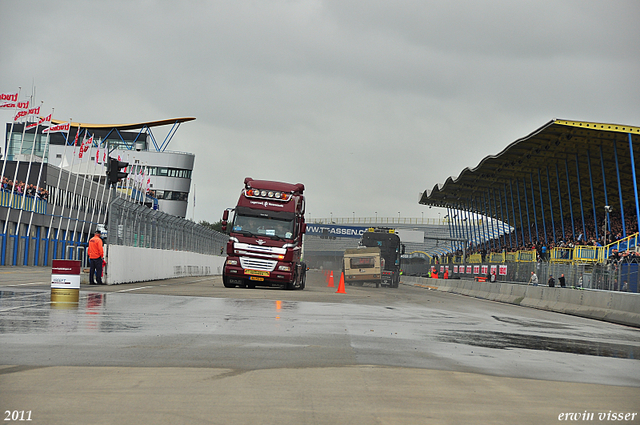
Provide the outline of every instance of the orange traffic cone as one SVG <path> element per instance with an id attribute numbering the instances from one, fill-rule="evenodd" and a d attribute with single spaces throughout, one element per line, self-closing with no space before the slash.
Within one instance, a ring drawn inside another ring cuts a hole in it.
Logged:
<path id="1" fill-rule="evenodd" d="M 333 271 L 331 271 L 329 275 L 328 282 L 328 287 L 332 287 L 331 288 L 335 287 L 334 284 Z"/>
<path id="2" fill-rule="evenodd" d="M 341 273 L 338 290 L 337 289 L 336 293 L 346 294 L 345 290 L 344 273 Z"/>

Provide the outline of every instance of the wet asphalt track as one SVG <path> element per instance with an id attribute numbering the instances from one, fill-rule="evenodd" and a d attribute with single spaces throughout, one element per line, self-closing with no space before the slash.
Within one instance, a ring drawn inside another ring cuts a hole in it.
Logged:
<path id="1" fill-rule="evenodd" d="M 85 377 L 99 376 L 116 405 L 128 400 L 131 411 L 147 411 L 140 423 L 318 423 L 459 423 L 462 419 L 482 423 L 547 423 L 566 410 L 605 411 L 620 409 L 630 412 L 640 412 L 640 329 L 402 285 L 397 289 L 347 286 L 345 294 L 336 294 L 336 288 L 328 288 L 322 273 L 311 271 L 305 291 L 224 288 L 219 277 L 184 278 L 117 286 L 83 286 L 78 306 L 51 306 L 47 269 L 0 267 L 0 366 L 0 408 L 4 410 L 38 408 L 40 423 L 113 423 L 135 423 L 125 413 L 102 409 L 88 422 L 83 405 L 67 411 L 53 403 L 51 388 L 33 392 L 40 380 L 55 377 L 67 397 L 81 397 L 88 391 L 104 392 L 98 383 Z M 181 387 L 187 405 L 210 393 L 228 389 L 220 398 L 228 408 L 204 403 L 191 407 L 196 416 L 182 422 L 176 393 L 150 412 L 156 398 L 151 391 L 136 393 L 140 406 L 130 399 L 128 379 L 139 374 L 138 384 L 149 382 L 167 373 L 171 375 L 152 388 Z M 204 376 L 208 376 L 206 390 L 187 396 Z M 431 405 L 433 399 L 450 391 L 455 395 Z M 330 406 L 323 405 L 343 390 L 346 394 Z M 474 388 L 478 389 L 460 399 L 456 397 Z M 497 401 L 490 393 L 505 392 Z M 353 400 L 342 409 L 335 405 Z M 284 420 L 281 409 L 291 410 Z M 261 409 L 247 409 L 245 403 Z M 526 416 L 514 422 L 519 413 Z"/>

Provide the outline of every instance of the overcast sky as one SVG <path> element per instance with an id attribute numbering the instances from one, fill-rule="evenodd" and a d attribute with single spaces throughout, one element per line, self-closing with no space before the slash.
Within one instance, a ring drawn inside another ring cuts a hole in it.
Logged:
<path id="1" fill-rule="evenodd" d="M 115 124 L 191 116 L 197 119 L 181 126 L 168 149 L 196 154 L 188 218 L 218 222 L 223 209 L 235 205 L 245 177 L 306 184 L 307 217 L 395 217 L 436 217 L 438 211 L 418 204 L 418 194 L 478 163 L 555 118 L 640 126 L 640 1 L 624 1 L 407 1 L 293 0 L 173 1 L 1 0 L 0 5 L 0 92 L 29 91 L 35 84 L 37 100 L 44 100 L 45 111 L 55 108 L 54 119 L 101 124 Z M 0 116 L 7 123 L 12 114 L 3 110 Z M 168 128 L 153 130 L 162 139 Z M 193 211 L 193 183 L 196 187 L 196 205 Z"/>

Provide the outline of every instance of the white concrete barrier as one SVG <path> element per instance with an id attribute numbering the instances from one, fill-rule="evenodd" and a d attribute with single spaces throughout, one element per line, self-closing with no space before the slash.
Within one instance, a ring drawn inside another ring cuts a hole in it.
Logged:
<path id="1" fill-rule="evenodd" d="M 428 287 L 432 289 L 496 301 L 579 316 L 602 320 L 631 326 L 640 327 L 640 294 L 591 290 L 579 290 L 568 288 L 537 286 L 509 283 L 478 282 L 467 280 L 450 279 L 450 280 L 403 276 L 402 283 L 417 286 Z"/>
<path id="2" fill-rule="evenodd" d="M 172 251 L 115 245 L 109 245 L 104 282 L 108 284 L 116 284 L 147 281 L 154 280 L 188 276 L 197 276 L 218 275 L 222 274 L 222 268 L 225 260 L 224 256 L 207 255 L 182 251 Z"/>

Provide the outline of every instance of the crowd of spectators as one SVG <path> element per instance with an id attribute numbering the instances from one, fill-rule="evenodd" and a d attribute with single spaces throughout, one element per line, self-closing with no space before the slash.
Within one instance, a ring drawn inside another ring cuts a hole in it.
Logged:
<path id="1" fill-rule="evenodd" d="M 565 222 L 564 234 L 561 228 L 556 228 L 556 237 L 554 238 L 552 226 L 546 225 L 546 237 L 536 238 L 537 233 L 543 230 L 539 224 L 537 230 L 534 224 L 531 228 L 532 241 L 526 243 L 522 242 L 522 231 L 518 230 L 518 245 L 515 244 L 515 234 L 506 234 L 484 243 L 469 247 L 466 252 L 467 256 L 480 253 L 483 262 L 487 261 L 491 253 L 510 253 L 520 251 L 527 251 L 536 250 L 536 261 L 549 261 L 551 250 L 555 248 L 565 248 L 572 249 L 578 246 L 586 246 L 601 247 L 623 239 L 623 226 L 619 215 L 611 214 L 610 231 L 607 225 L 606 234 L 604 222 L 599 229 L 597 238 L 592 218 L 585 217 L 584 233 L 581 219 L 573 224 Z M 627 236 L 638 231 L 638 225 L 635 211 L 625 211 L 625 228 Z M 636 252 L 627 250 L 620 252 L 611 250 L 616 253 L 610 256 L 609 261 L 621 261 L 640 260 L 640 256 Z M 442 260 L 450 262 L 461 257 L 464 253 L 459 249 L 452 253 L 446 254 Z M 529 238 L 529 231 L 524 229 L 525 238 Z M 574 239 L 574 228 L 576 235 Z"/>
<path id="2" fill-rule="evenodd" d="M 36 185 L 26 183 L 22 181 L 14 181 L 2 175 L 1 179 L 0 190 L 7 192 L 13 192 L 19 195 L 24 195 L 39 198 L 46 200 L 48 199 L 49 194 L 47 190 L 41 187 L 36 187 Z"/>

